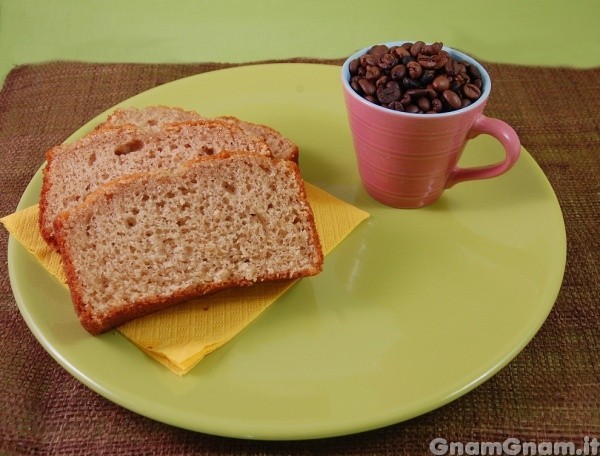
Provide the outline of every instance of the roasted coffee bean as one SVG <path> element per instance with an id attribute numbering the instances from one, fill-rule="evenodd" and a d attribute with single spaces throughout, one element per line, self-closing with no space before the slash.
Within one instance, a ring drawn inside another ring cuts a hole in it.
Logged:
<path id="1" fill-rule="evenodd" d="M 385 45 L 381 44 L 379 45 L 372 46 L 368 53 L 374 56 L 380 57 L 389 52 L 389 48 Z"/>
<path id="2" fill-rule="evenodd" d="M 404 88 L 408 90 L 408 89 L 421 88 L 423 87 L 421 83 L 417 80 L 412 79 L 408 77 L 404 77 L 402 80 L 402 84 Z"/>
<path id="3" fill-rule="evenodd" d="M 406 67 L 402 64 L 398 64 L 391 69 L 390 74 L 391 78 L 393 79 L 400 80 L 405 76 L 406 72 Z"/>
<path id="4" fill-rule="evenodd" d="M 431 101 L 431 110 L 435 112 L 441 112 L 443 108 L 443 104 L 441 100 L 438 98 L 436 98 Z"/>
<path id="5" fill-rule="evenodd" d="M 409 56 L 410 56 L 410 54 L 409 50 L 404 47 L 400 46 L 401 47 L 396 47 L 393 52 L 401 59 L 404 57 Z"/>
<path id="6" fill-rule="evenodd" d="M 473 84 L 466 84 L 462 89 L 462 91 L 465 97 L 472 100 L 475 100 L 479 98 L 481 94 L 481 90 L 475 85 Z"/>
<path id="7" fill-rule="evenodd" d="M 413 100 L 415 100 L 419 98 L 426 97 L 429 95 L 429 90 L 425 88 L 419 88 L 415 89 L 410 89 L 405 92 L 409 95 L 410 95 Z"/>
<path id="8" fill-rule="evenodd" d="M 434 69 L 436 65 L 436 61 L 432 56 L 424 55 L 420 55 L 417 60 L 420 66 L 424 69 Z"/>
<path id="9" fill-rule="evenodd" d="M 350 84 L 353 90 L 370 102 L 392 110 L 416 113 L 442 113 L 467 107 L 480 97 L 484 89 L 480 72 L 477 66 L 461 60 L 456 60 L 444 49 L 442 43 L 425 44 L 422 40 L 389 47 L 383 44 L 373 46 L 363 55 L 349 62 Z"/>
<path id="10" fill-rule="evenodd" d="M 379 101 L 383 104 L 388 104 L 395 101 L 399 100 L 401 96 L 401 92 L 400 87 L 397 81 L 393 81 L 388 82 L 385 86 L 381 86 L 377 89 L 376 94 Z"/>
<path id="11" fill-rule="evenodd" d="M 410 48 L 410 52 L 411 56 L 416 58 L 421 52 L 421 51 L 425 45 L 426 44 L 422 41 L 416 41 Z"/>
<path id="12" fill-rule="evenodd" d="M 459 93 L 461 88 L 463 84 L 461 80 L 457 80 L 456 77 L 451 81 L 450 86 L 450 90 L 455 91 L 453 92 Z"/>
<path id="13" fill-rule="evenodd" d="M 476 79 L 480 79 L 481 77 L 480 71 L 479 70 L 476 66 L 472 65 L 469 65 L 468 70 L 469 74 L 474 78 Z"/>
<path id="14" fill-rule="evenodd" d="M 379 66 L 383 69 L 390 69 L 397 65 L 399 61 L 397 57 L 390 53 L 385 53 L 380 59 Z"/>
<path id="15" fill-rule="evenodd" d="M 420 78 L 422 74 L 423 70 L 422 66 L 416 61 L 410 61 L 406 66 L 410 78 L 415 80 Z"/>
<path id="16" fill-rule="evenodd" d="M 372 95 L 376 92 L 376 87 L 372 82 L 367 79 L 361 78 L 358 82 L 359 85 L 362 91 L 365 95 Z"/>
<path id="17" fill-rule="evenodd" d="M 453 110 L 459 109 L 461 106 L 461 100 L 459 96 L 457 93 L 451 90 L 445 90 L 442 94 L 442 96 L 443 100 L 447 103 L 449 107 Z"/>
<path id="18" fill-rule="evenodd" d="M 425 70 L 422 75 L 419 81 L 422 84 L 426 85 L 432 83 L 435 77 L 435 71 L 433 70 Z"/>
<path id="19" fill-rule="evenodd" d="M 434 49 L 434 54 L 438 54 L 438 53 L 442 52 L 443 44 L 444 43 L 438 42 L 434 42 L 432 45 L 433 51 Z"/>
<path id="20" fill-rule="evenodd" d="M 402 103 L 399 101 L 393 101 L 388 105 L 388 109 L 389 108 L 396 111 L 404 111 L 404 107 Z"/>
<path id="21" fill-rule="evenodd" d="M 427 44 L 429 45 L 425 45 L 421 50 L 421 54 L 423 55 L 427 55 L 431 56 L 437 54 L 439 51 L 440 50 L 436 51 L 433 44 Z"/>
<path id="22" fill-rule="evenodd" d="M 429 111 L 431 107 L 431 103 L 428 98 L 424 97 L 422 97 L 417 100 L 417 104 L 420 109 L 425 112 Z"/>
<path id="23" fill-rule="evenodd" d="M 365 67 L 369 65 L 377 65 L 379 59 L 376 57 L 370 54 L 365 54 L 358 58 L 361 66 Z"/>
<path id="24" fill-rule="evenodd" d="M 437 92 L 442 92 L 449 89 L 450 87 L 450 78 L 446 75 L 443 74 L 438 76 L 433 80 L 432 85 L 433 89 Z"/>
<path id="25" fill-rule="evenodd" d="M 456 82 L 461 86 L 462 86 L 470 82 L 470 77 L 469 79 L 468 75 L 462 73 L 458 73 L 460 74 L 455 75 L 453 79 Z"/>
<path id="26" fill-rule="evenodd" d="M 405 108 L 405 112 L 411 113 L 415 114 L 420 112 L 421 111 L 419 107 L 418 106 L 414 104 L 410 104 Z"/>
<path id="27" fill-rule="evenodd" d="M 378 66 L 370 65 L 366 67 L 365 79 L 366 78 L 370 80 L 374 80 L 378 79 L 381 75 L 381 70 Z"/>
<path id="28" fill-rule="evenodd" d="M 359 77 L 356 77 L 356 76 L 351 79 L 350 84 L 354 91 L 358 93 L 359 93 L 363 90 L 362 89 L 359 84 Z"/>
<path id="29" fill-rule="evenodd" d="M 407 64 L 409 63 L 416 60 L 416 59 L 409 54 L 404 56 L 401 59 L 401 63 L 405 65 L 409 65 Z"/>
<path id="30" fill-rule="evenodd" d="M 447 54 L 443 53 L 439 53 L 432 56 L 432 57 L 435 62 L 435 70 L 438 70 L 444 67 L 448 62 L 448 58 Z"/>
<path id="31" fill-rule="evenodd" d="M 444 68 L 445 69 L 445 73 L 450 76 L 453 76 L 459 73 L 459 63 L 453 60 L 449 60 L 446 64 Z"/>
<path id="32" fill-rule="evenodd" d="M 383 75 L 379 77 L 375 83 L 376 87 L 387 84 L 388 81 L 389 83 L 390 77 L 386 75 Z"/>

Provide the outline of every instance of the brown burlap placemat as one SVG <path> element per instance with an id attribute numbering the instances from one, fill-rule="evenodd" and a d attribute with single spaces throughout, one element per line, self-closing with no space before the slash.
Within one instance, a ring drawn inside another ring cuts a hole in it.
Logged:
<path id="1" fill-rule="evenodd" d="M 517 129 L 523 144 L 544 170 L 554 188 L 562 208 L 567 229 L 568 255 L 563 285 L 554 308 L 536 337 L 513 362 L 477 389 L 450 404 L 413 420 L 362 434 L 314 441 L 288 442 L 256 442 L 217 437 L 183 430 L 148 419 L 115 405 L 84 386 L 58 365 L 34 338 L 18 312 L 10 287 L 6 262 L 7 234 L 0 229 L 1 280 L 0 309 L 0 454 L 200 454 L 204 455 L 331 454 L 373 454 L 406 455 L 429 454 L 429 442 L 438 436 L 450 442 L 501 442 L 510 437 L 525 442 L 569 441 L 582 448 L 585 438 L 600 438 L 600 246 L 598 224 L 600 214 L 600 71 L 487 64 L 495 85 L 486 113 L 505 120 Z M 8 76 L 0 95 L 0 217 L 13 212 L 29 180 L 42 163 L 45 149 L 62 141 L 88 120 L 124 99 L 145 90 L 182 77 L 232 66 L 223 64 L 92 64 L 68 62 L 56 62 L 15 68 Z M 319 63 L 340 64 L 338 59 Z"/>

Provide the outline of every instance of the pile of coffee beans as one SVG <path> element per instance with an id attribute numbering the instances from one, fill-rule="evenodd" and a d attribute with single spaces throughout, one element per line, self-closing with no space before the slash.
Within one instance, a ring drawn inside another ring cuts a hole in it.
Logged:
<path id="1" fill-rule="evenodd" d="M 350 84 L 356 92 L 367 100 L 380 106 L 399 111 L 430 114 L 454 111 L 468 106 L 480 97 L 483 89 L 481 76 L 477 67 L 466 62 L 456 60 L 446 51 L 442 49 L 443 43 L 426 44 L 422 40 L 391 47 L 383 44 L 372 46 L 369 51 L 349 63 Z"/>

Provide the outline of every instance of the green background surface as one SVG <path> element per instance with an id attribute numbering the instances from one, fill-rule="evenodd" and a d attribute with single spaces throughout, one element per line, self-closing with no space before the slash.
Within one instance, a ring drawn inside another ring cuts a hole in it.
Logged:
<path id="1" fill-rule="evenodd" d="M 61 59 L 100 62 L 120 62 L 177 63 L 214 61 L 223 62 L 239 62 L 296 57 L 338 58 L 375 42 L 402 40 L 442 41 L 447 45 L 464 51 L 484 60 L 505 63 L 591 67 L 600 65 L 600 0 L 475 1 L 459 0 L 410 1 L 384 0 L 369 2 L 362 0 L 324 1 L 236 0 L 0 0 L 0 82 L 15 65 Z"/>

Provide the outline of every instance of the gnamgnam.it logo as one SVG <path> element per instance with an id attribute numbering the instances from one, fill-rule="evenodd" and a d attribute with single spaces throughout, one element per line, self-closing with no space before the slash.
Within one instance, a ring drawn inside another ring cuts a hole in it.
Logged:
<path id="1" fill-rule="evenodd" d="M 488 442 L 449 442 L 443 438 L 436 438 L 431 441 L 429 445 L 429 449 L 431 453 L 437 456 L 444 455 L 460 456 L 465 455 L 474 455 L 481 456 L 508 455 L 506 456 L 519 455 L 528 456 L 547 455 L 551 456 L 558 455 L 595 456 L 600 455 L 600 441 L 595 437 L 591 438 L 586 436 L 577 444 L 574 442 L 541 442 L 527 441 L 523 442 L 519 439 L 515 438 L 508 438 L 504 441 Z"/>

